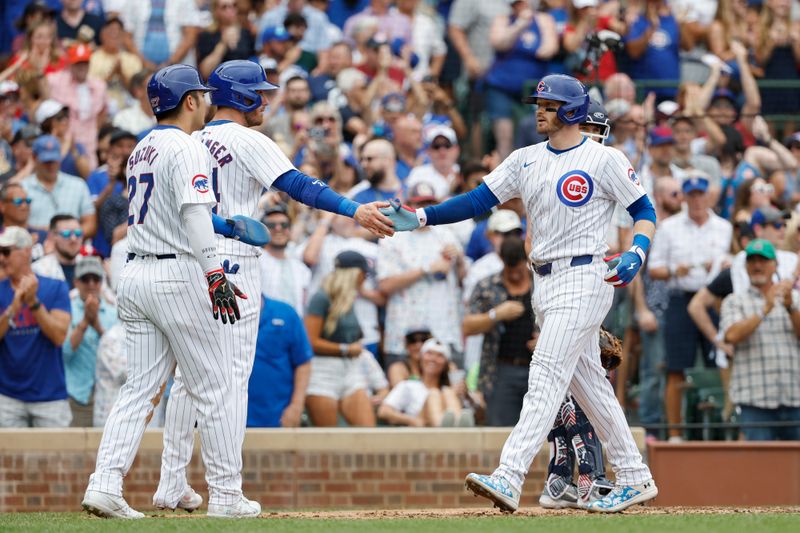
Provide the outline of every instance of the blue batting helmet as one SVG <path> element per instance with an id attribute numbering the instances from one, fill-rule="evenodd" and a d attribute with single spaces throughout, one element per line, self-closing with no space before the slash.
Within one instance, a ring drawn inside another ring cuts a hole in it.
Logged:
<path id="1" fill-rule="evenodd" d="M 211 103 L 214 105 L 233 108 L 243 112 L 249 112 L 258 109 L 261 104 L 261 96 L 255 91 L 276 89 L 279 87 L 267 81 L 266 73 L 260 64 L 247 60 L 232 60 L 220 64 L 209 77 L 208 83 L 217 90 L 211 95 Z"/>
<path id="2" fill-rule="evenodd" d="M 610 121 L 603 105 L 597 101 L 591 98 L 586 117 L 580 125 L 592 125 L 600 128 L 600 132 L 596 134 L 587 132 L 582 132 L 584 136 L 603 144 L 608 137 L 610 130 Z"/>
<path id="3" fill-rule="evenodd" d="M 564 123 L 569 125 L 578 124 L 584 121 L 586 117 L 590 99 L 586 88 L 580 81 L 573 77 L 561 74 L 554 74 L 543 77 L 539 82 L 534 93 L 525 99 L 525 103 L 537 103 L 540 98 L 564 103 L 557 111 L 557 117 Z"/>
<path id="4" fill-rule="evenodd" d="M 153 112 L 157 115 L 176 108 L 185 94 L 191 91 L 211 91 L 215 90 L 203 83 L 197 70 L 191 66 L 180 64 L 165 67 L 157 71 L 148 82 L 147 93 Z"/>

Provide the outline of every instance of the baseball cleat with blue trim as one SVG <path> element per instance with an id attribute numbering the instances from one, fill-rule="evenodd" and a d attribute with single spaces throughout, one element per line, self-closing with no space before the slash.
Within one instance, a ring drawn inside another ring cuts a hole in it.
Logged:
<path id="1" fill-rule="evenodd" d="M 655 498 L 658 494 L 658 490 L 653 480 L 651 479 L 641 484 L 626 486 L 618 486 L 606 496 L 589 504 L 587 509 L 592 512 L 597 512 L 614 513 L 622 511 L 636 504 L 642 504 Z"/>
<path id="2" fill-rule="evenodd" d="M 471 473 L 467 475 L 465 482 L 465 488 L 476 496 L 482 496 L 492 501 L 495 507 L 507 512 L 513 512 L 517 510 L 519 506 L 520 492 L 510 485 L 508 481 L 500 477 Z"/>

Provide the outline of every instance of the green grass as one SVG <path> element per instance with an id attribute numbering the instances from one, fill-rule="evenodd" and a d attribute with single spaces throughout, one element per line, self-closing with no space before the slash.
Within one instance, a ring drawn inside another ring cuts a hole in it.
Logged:
<path id="1" fill-rule="evenodd" d="M 18 531 L 87 532 L 99 531 L 128 532 L 195 531 L 224 532 L 266 530 L 273 532 L 303 533 L 308 532 L 390 532 L 407 531 L 411 532 L 460 533 L 471 531 L 486 533 L 548 531 L 567 533 L 685 532 L 689 531 L 731 533 L 745 532 L 750 533 L 800 531 L 800 513 L 716 514 L 651 514 L 607 515 L 573 514 L 542 516 L 495 516 L 415 519 L 345 520 L 341 519 L 267 518 L 254 520 L 226 521 L 198 517 L 186 518 L 149 518 L 134 522 L 100 520 L 77 513 L 16 513 L 0 515 L 0 532 Z"/>

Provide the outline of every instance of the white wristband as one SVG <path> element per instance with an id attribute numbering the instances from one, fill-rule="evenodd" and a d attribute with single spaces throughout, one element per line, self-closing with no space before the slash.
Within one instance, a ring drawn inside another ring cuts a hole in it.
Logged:
<path id="1" fill-rule="evenodd" d="M 631 247 L 629 251 L 636 253 L 640 258 L 642 262 L 643 263 L 644 263 L 646 259 L 646 255 L 644 251 L 640 246 L 636 245 L 635 245 Z"/>
<path id="2" fill-rule="evenodd" d="M 424 208 L 418 208 L 417 210 L 416 208 L 416 213 L 418 221 L 421 227 L 425 226 L 427 223 L 427 217 L 425 213 Z"/>
<path id="3" fill-rule="evenodd" d="M 488 316 L 492 322 L 496 322 L 496 312 L 494 308 L 493 308 L 488 311 Z"/>

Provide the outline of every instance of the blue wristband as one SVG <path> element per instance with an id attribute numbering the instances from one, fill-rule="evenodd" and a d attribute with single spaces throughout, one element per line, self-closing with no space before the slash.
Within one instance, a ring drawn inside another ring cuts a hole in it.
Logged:
<path id="1" fill-rule="evenodd" d="M 649 238 L 645 235 L 641 234 L 636 234 L 633 239 L 633 246 L 637 246 L 643 250 L 645 254 L 648 252 L 651 242 Z"/>

